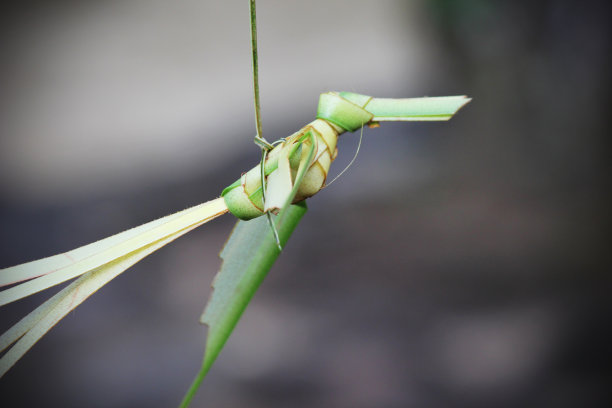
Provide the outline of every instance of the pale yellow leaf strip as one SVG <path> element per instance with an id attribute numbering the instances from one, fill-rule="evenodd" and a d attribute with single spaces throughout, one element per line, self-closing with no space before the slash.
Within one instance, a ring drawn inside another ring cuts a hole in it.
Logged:
<path id="1" fill-rule="evenodd" d="M 168 215 L 142 225 L 127 230 L 117 234 L 67 252 L 49 257 L 40 259 L 4 269 L 0 269 L 0 287 L 51 273 L 80 261 L 132 238 L 175 219 L 188 212 L 196 210 L 200 207 L 209 203 L 205 203 L 173 214 Z"/>
<path id="2" fill-rule="evenodd" d="M 149 244 L 190 226 L 215 217 L 227 211 L 225 203 L 221 197 L 171 215 L 136 228 L 137 234 L 130 230 L 106 239 L 103 243 L 96 247 L 97 252 L 92 251 L 92 247 L 84 251 L 88 256 L 57 270 L 0 292 L 0 306 L 4 305 L 50 287 L 71 279 Z"/>
<path id="3" fill-rule="evenodd" d="M 210 209 L 218 210 L 214 212 L 209 211 L 207 216 L 201 217 L 199 221 L 179 230 L 169 234 L 162 238 L 121 256 L 102 266 L 88 272 L 72 283 L 20 321 L 0 337 L 0 351 L 17 341 L 13 347 L 8 350 L 0 360 L 0 377 L 10 369 L 32 346 L 62 318 L 96 291 L 124 271 L 143 258 L 184 234 L 214 218 L 225 213 L 226 209 L 212 204 Z"/>

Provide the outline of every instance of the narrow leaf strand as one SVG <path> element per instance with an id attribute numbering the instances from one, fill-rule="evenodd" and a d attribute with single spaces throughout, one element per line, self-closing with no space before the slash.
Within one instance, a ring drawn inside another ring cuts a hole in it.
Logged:
<path id="1" fill-rule="evenodd" d="M 356 151 L 353 157 L 346 167 L 336 176 L 332 180 L 332 181 L 323 186 L 321 189 L 323 189 L 329 186 L 334 182 L 341 176 L 349 169 L 356 159 L 359 153 L 363 137 L 363 125 L 362 125 Z"/>

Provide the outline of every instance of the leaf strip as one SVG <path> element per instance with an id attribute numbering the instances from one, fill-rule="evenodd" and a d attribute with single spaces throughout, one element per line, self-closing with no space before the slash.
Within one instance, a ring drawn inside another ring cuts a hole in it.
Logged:
<path id="1" fill-rule="evenodd" d="M 72 263 L 57 270 L 44 269 L 47 265 L 44 261 L 36 264 L 41 270 L 39 277 L 0 292 L 0 306 L 7 304 L 76 277 L 129 253 L 186 228 L 225 213 L 227 208 L 223 199 L 218 198 L 180 212 L 170 215 L 89 245 L 87 249 Z M 21 265 L 0 272 L 4 272 L 19 269 Z M 80 251 L 83 247 L 71 252 Z"/>
<path id="2" fill-rule="evenodd" d="M 210 215 L 196 223 L 195 223 L 119 257 L 103 265 L 88 272 L 72 283 L 21 320 L 0 337 L 0 351 L 5 349 L 16 341 L 15 345 L 6 352 L 0 360 L 0 376 L 1 378 L 38 340 L 72 310 L 99 289 L 121 273 L 145 257 L 188 232 L 226 212 L 224 211 Z"/>

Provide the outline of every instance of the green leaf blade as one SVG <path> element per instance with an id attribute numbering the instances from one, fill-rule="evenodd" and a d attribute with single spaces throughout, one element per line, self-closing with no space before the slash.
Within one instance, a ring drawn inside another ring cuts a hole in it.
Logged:
<path id="1" fill-rule="evenodd" d="M 248 221 L 239 221 L 221 253 L 223 264 L 213 283 L 213 292 L 200 321 L 209 327 L 202 370 L 207 371 L 215 360 L 226 342 L 246 307 L 257 289 L 280 254 L 270 228 L 264 216 Z M 281 223 L 276 225 L 283 247 L 307 210 L 304 202 L 288 207 Z"/>

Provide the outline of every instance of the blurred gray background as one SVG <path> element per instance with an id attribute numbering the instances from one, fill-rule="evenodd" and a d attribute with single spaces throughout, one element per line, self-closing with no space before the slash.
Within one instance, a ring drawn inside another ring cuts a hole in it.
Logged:
<path id="1" fill-rule="evenodd" d="M 193 406 L 252 407 L 610 407 L 610 208 L 608 130 L 610 24 L 602 2 L 446 0 L 416 1 L 382 0 L 259 1 L 258 7 L 263 129 L 267 139 L 283 138 L 314 118 L 319 92 L 345 90 L 386 97 L 467 94 L 475 99 L 450 122 L 389 124 L 365 132 L 361 153 L 353 167 L 332 186 L 309 201 L 310 210 L 254 299 L 194 401 Z M 247 1 L 61 1 L 2 6 L 0 30 L 0 266 L 4 267 L 65 251 L 215 197 L 260 158 L 254 136 Z M 228 215 L 191 233 L 136 265 L 81 305 L 48 334 L 0 382 L 0 396 L 7 406 L 108 407 L 176 407 L 200 365 L 206 330 L 197 323 L 220 262 L 217 256 L 235 221 Z M 0 330 L 6 329 L 56 291 L 51 290 L 0 309 Z M 357 136 L 343 135 L 332 175 L 341 170 L 355 152 Z"/>

